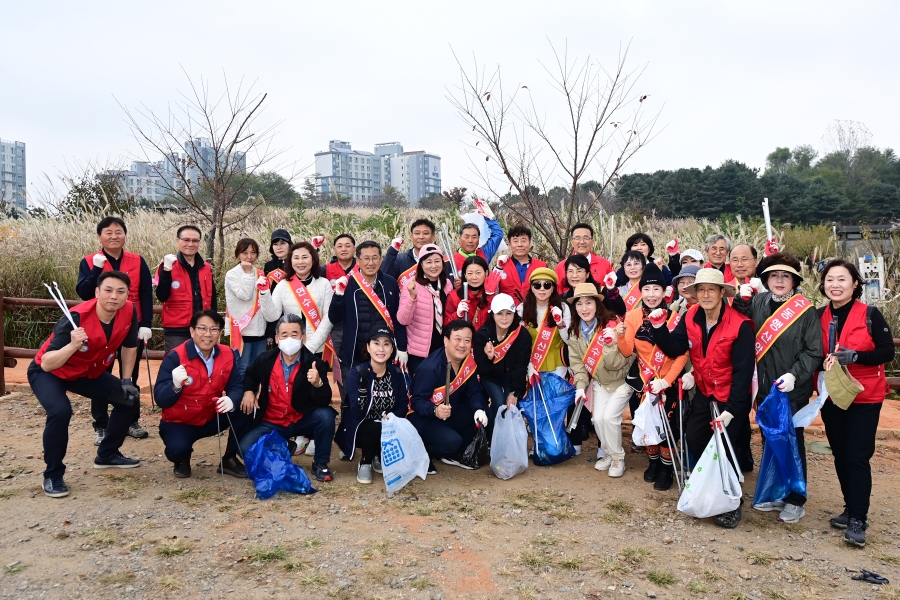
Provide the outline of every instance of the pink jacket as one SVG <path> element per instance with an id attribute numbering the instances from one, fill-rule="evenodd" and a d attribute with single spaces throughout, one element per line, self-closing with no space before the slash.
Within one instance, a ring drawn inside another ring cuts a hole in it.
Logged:
<path id="1" fill-rule="evenodd" d="M 411 355 L 424 358 L 429 355 L 431 337 L 435 321 L 433 297 L 429 288 L 416 282 L 416 299 L 413 300 L 407 287 L 402 287 L 399 307 L 396 320 L 407 327 L 408 351 Z M 445 293 L 449 294 L 454 288 L 448 279 L 444 289 Z"/>

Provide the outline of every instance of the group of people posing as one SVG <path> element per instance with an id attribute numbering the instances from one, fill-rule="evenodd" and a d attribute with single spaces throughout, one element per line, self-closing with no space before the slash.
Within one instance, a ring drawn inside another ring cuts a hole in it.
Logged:
<path id="1" fill-rule="evenodd" d="M 161 305 L 166 354 L 155 382 L 155 399 L 162 411 L 159 432 L 175 477 L 190 477 L 194 442 L 229 430 L 218 472 L 245 478 L 242 455 L 262 436 L 275 430 L 291 451 L 313 455 L 311 472 L 318 481 L 332 481 L 332 444 L 337 441 L 341 458 L 356 461 L 357 481 L 368 484 L 381 469 L 381 420 L 388 413 L 410 420 L 433 461 L 471 469 L 462 453 L 481 426 L 490 432 L 499 407 L 516 405 L 543 373 L 552 372 L 571 382 L 586 408 L 567 429 L 577 455 L 591 433 L 599 438 L 595 469 L 617 479 L 626 471 L 622 416 L 647 398 L 662 399 L 687 461 L 698 459 L 711 438 L 712 404 L 735 447 L 728 460 L 744 472 L 752 469 L 750 410 L 766 397 L 773 384 L 788 395 L 793 413 L 811 401 L 817 373 L 833 363 L 843 367 L 865 387 L 846 410 L 826 401 L 822 413 L 844 499 L 844 512 L 830 521 L 854 544 L 864 545 L 878 414 L 887 390 L 884 366 L 894 358 L 893 337 L 880 311 L 859 302 L 864 283 L 853 263 L 836 258 L 821 269 L 819 289 L 830 301 L 818 309 L 800 292 L 801 266 L 797 258 L 768 244 L 763 258 L 750 244 L 733 245 L 723 234 L 710 235 L 703 248 L 680 251 L 677 239 L 668 242 L 660 259 L 652 239 L 642 232 L 629 236 L 617 267 L 594 252 L 594 229 L 584 222 L 570 228 L 572 254 L 552 267 L 532 255 L 532 230 L 521 224 L 504 233 L 486 205 L 478 205 L 490 235 L 479 247 L 480 227 L 464 224 L 453 251 L 435 245 L 435 223 L 419 218 L 410 227 L 411 247 L 403 253 L 404 239 L 394 239 L 385 252 L 375 240 L 357 242 L 349 232 L 334 238 L 332 260 L 322 265 L 324 238 L 295 242 L 284 228 L 273 231 L 268 249 L 272 259 L 259 269 L 260 246 L 253 238 L 240 239 L 233 253 L 237 263 L 225 276 L 225 317 L 219 314 L 212 268 L 198 253 L 202 232 L 190 224 L 177 229 L 175 254 L 165 255 L 152 276 L 143 258 L 124 249 L 128 229 L 120 218 L 107 217 L 96 226 L 100 250 L 82 259 L 77 289 L 84 302 L 71 309 L 73 321 L 61 319 L 29 368 L 29 382 L 48 416 L 44 436 L 45 494 L 57 498 L 69 493 L 63 479 L 71 408 L 67 390 L 90 398 L 98 448 L 94 468 L 132 468 L 140 462 L 119 452 L 126 436 L 147 437 L 139 422 L 137 375 L 140 355 L 151 334 L 153 292 Z M 627 445 L 648 457 L 643 479 L 662 492 L 673 486 L 674 438 L 653 446 Z M 780 521 L 795 522 L 804 516 L 806 498 L 795 494 L 753 508 L 779 512 Z M 715 518 L 719 526 L 735 528 L 742 516 L 741 507 Z M 340 392 L 340 413 L 333 406 L 329 371 Z M 806 470 L 803 430 L 797 428 L 797 443 Z M 493 259 L 505 236 L 510 252 Z M 120 378 L 110 372 L 118 355 Z M 829 331 L 836 330 L 837 343 L 830 347 Z"/>

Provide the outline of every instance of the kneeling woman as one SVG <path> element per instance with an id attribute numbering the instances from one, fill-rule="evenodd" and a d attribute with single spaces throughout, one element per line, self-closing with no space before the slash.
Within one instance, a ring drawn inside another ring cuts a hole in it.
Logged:
<path id="1" fill-rule="evenodd" d="M 607 470 L 610 477 L 620 477 L 624 474 L 625 466 L 621 427 L 623 412 L 633 391 L 624 381 L 635 356 L 625 357 L 618 351 L 614 329 L 616 324 L 614 316 L 602 304 L 603 295 L 598 294 L 594 284 L 586 283 L 577 285 L 569 302 L 575 304 L 568 344 L 571 365 L 577 390 L 576 397 L 585 397 L 590 383 L 592 395 L 591 411 L 594 428 L 606 455 L 595 463 L 595 470 Z"/>
<path id="2" fill-rule="evenodd" d="M 338 432 L 337 443 L 348 459 L 352 459 L 356 448 L 361 449 L 361 459 L 358 466 L 357 481 L 364 484 L 372 483 L 372 471 L 381 472 L 380 458 L 381 440 L 381 420 L 388 412 L 405 419 L 409 403 L 405 379 L 399 369 L 392 364 L 396 352 L 391 330 L 380 323 L 370 332 L 364 354 L 369 359 L 349 371 L 346 384 L 348 407 Z"/>

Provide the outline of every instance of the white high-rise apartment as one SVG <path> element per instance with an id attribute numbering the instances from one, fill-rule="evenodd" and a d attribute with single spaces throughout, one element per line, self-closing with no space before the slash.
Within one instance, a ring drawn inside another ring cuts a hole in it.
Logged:
<path id="1" fill-rule="evenodd" d="M 0 140 L 0 200 L 10 203 L 22 210 L 27 209 L 26 200 L 26 147 L 25 142 Z"/>

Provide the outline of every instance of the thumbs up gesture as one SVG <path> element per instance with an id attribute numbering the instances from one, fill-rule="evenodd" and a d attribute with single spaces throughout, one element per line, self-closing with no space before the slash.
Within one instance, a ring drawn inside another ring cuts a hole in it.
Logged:
<path id="1" fill-rule="evenodd" d="M 313 361 L 311 365 L 310 369 L 307 374 L 307 379 L 313 386 L 317 388 L 322 385 L 322 381 L 319 373 L 316 367 L 316 361 Z"/>

